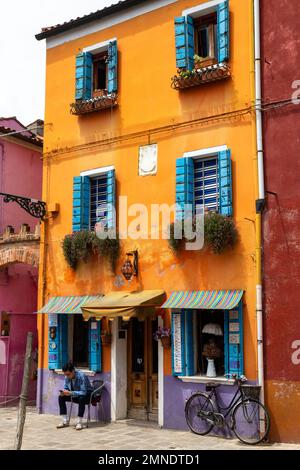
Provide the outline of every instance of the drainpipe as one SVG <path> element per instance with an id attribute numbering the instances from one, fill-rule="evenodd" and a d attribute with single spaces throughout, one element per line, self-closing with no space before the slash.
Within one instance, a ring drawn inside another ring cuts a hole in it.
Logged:
<path id="1" fill-rule="evenodd" d="M 257 154 L 257 167 L 258 189 L 258 196 L 256 202 L 256 308 L 257 330 L 257 357 L 258 379 L 258 384 L 261 388 L 261 400 L 264 404 L 264 362 L 263 339 L 263 323 L 262 300 L 262 215 L 265 199 L 264 172 L 264 157 L 263 140 L 262 117 L 262 94 L 261 71 L 261 40 L 260 9 L 260 0 L 254 0 L 254 31 L 255 53 L 255 102 L 256 124 Z"/>

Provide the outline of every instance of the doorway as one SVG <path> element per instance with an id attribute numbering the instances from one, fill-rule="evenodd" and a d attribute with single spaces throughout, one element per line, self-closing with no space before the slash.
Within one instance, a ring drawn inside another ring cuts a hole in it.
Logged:
<path id="1" fill-rule="evenodd" d="M 158 342 L 154 340 L 154 334 L 158 326 L 158 319 L 148 318 L 142 321 L 137 318 L 132 318 L 129 323 L 128 336 L 128 353 L 127 357 L 128 363 L 128 418 L 141 420 L 158 422 Z"/>

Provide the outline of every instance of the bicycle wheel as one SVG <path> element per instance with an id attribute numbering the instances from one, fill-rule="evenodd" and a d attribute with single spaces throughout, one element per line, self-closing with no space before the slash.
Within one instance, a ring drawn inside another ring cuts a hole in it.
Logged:
<path id="1" fill-rule="evenodd" d="M 213 403 L 211 399 L 205 394 L 200 392 L 192 395 L 188 400 L 185 407 L 185 414 L 187 423 L 192 432 L 199 435 L 205 435 L 209 433 L 214 426 L 213 419 L 213 414 L 215 411 Z"/>
<path id="2" fill-rule="evenodd" d="M 233 430 L 238 439 L 242 442 L 251 445 L 255 445 L 263 441 L 268 435 L 270 428 L 270 418 L 267 410 L 262 403 L 257 400 L 249 398 L 241 401 L 235 408 L 232 415 L 233 423 Z"/>

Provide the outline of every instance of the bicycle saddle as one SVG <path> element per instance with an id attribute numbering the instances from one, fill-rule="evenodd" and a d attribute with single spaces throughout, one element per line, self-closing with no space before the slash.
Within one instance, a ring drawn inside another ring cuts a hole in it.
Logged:
<path id="1" fill-rule="evenodd" d="M 215 383 L 211 382 L 212 383 L 207 383 L 206 386 L 206 390 L 209 391 L 212 389 L 216 389 L 216 388 L 220 387 L 220 384 Z"/>

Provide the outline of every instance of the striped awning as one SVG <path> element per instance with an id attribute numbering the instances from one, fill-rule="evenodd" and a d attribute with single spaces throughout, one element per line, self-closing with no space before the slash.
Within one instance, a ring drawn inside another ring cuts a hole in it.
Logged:
<path id="1" fill-rule="evenodd" d="M 102 295 L 90 296 L 62 296 L 52 297 L 48 302 L 38 313 L 49 314 L 82 314 L 81 306 L 86 303 L 100 300 L 103 296 Z"/>
<path id="2" fill-rule="evenodd" d="M 212 291 L 173 291 L 168 299 L 160 308 L 183 309 L 218 309 L 223 310 L 225 309 L 230 310 L 234 308 L 239 304 L 244 292 L 243 290 L 216 290 Z"/>

